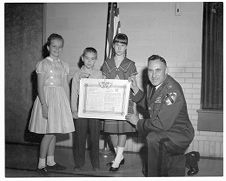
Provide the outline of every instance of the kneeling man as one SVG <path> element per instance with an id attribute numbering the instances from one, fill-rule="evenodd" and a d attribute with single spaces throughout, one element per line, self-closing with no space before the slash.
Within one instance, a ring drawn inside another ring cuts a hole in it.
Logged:
<path id="1" fill-rule="evenodd" d="M 132 100 L 143 107 L 148 110 L 149 115 L 147 119 L 139 119 L 137 115 L 133 114 L 129 114 L 126 116 L 127 122 L 128 121 L 135 125 L 138 131 L 146 136 L 146 140 L 148 145 L 148 168 L 147 172 L 148 176 L 161 176 L 162 171 L 160 171 L 161 165 L 160 161 L 163 162 L 160 158 L 169 153 L 173 155 L 184 154 L 189 145 L 192 141 L 194 137 L 194 129 L 189 119 L 186 102 L 184 96 L 183 91 L 179 83 L 169 75 L 167 73 L 167 64 L 164 58 L 157 55 L 153 55 L 148 58 L 148 78 L 152 85 L 148 85 L 146 93 L 142 92 L 138 87 L 136 81 L 131 78 L 131 87 L 134 93 Z"/>

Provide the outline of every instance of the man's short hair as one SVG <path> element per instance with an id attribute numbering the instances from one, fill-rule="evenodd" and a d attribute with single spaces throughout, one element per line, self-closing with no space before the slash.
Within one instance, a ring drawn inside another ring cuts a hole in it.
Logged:
<path id="1" fill-rule="evenodd" d="M 149 57 L 148 60 L 148 64 L 150 61 L 159 60 L 166 65 L 164 66 L 167 66 L 167 64 L 164 58 L 158 55 L 153 55 Z"/>

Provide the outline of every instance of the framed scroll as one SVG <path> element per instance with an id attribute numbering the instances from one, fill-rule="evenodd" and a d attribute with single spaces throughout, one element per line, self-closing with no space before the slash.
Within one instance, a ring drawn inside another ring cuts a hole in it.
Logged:
<path id="1" fill-rule="evenodd" d="M 130 83 L 128 80 L 108 79 L 88 79 L 84 78 L 80 80 L 79 101 L 78 117 L 87 118 L 108 119 L 121 120 L 125 120 L 125 116 L 128 110 L 128 105 L 130 90 Z"/>

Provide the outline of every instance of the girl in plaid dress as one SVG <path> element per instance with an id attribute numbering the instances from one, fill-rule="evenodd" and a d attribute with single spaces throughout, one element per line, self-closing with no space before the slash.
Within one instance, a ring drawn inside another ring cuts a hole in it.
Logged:
<path id="1" fill-rule="evenodd" d="M 103 65 L 102 68 L 103 75 L 108 79 L 121 79 L 126 80 L 131 77 L 132 77 L 136 78 L 137 72 L 136 67 L 134 62 L 126 57 L 126 52 L 128 43 L 128 39 L 127 35 L 120 33 L 115 36 L 115 37 L 113 41 L 113 57 L 105 60 Z M 133 125 L 128 122 L 125 120 L 105 120 L 104 127 L 104 132 L 109 133 L 116 153 L 116 157 L 115 158 L 111 163 L 110 171 L 117 171 L 122 163 L 123 165 L 124 163 L 124 158 L 123 154 L 124 148 L 126 143 L 127 133 L 135 132 L 136 131 Z M 131 99 L 129 101 L 128 113 L 134 113 L 135 109 L 134 108 L 135 106 Z"/>

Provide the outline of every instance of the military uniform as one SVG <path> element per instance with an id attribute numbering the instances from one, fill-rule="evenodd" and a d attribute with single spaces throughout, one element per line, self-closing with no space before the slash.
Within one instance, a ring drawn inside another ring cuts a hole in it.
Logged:
<path id="1" fill-rule="evenodd" d="M 149 118 L 145 119 L 140 119 L 137 124 L 138 133 L 139 132 L 145 135 L 148 146 L 148 176 L 159 176 L 159 170 L 160 142 L 165 139 L 169 140 L 165 146 L 165 152 L 169 152 L 173 154 L 183 154 L 190 144 L 194 137 L 194 129 L 189 119 L 188 115 L 186 102 L 183 93 L 182 89 L 179 83 L 174 80 L 171 76 L 167 75 L 166 79 L 164 81 L 158 88 L 152 96 L 151 95 L 155 87 L 147 86 L 147 92 L 145 95 L 140 89 L 137 94 L 132 97 L 133 101 L 137 103 L 148 110 L 149 114 Z"/>

